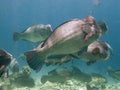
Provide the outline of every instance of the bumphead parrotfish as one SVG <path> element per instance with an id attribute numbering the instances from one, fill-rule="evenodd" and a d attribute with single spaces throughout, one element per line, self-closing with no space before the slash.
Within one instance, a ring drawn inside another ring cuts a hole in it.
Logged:
<path id="1" fill-rule="evenodd" d="M 49 72 L 48 71 L 48 75 L 44 75 L 41 77 L 41 81 L 42 83 L 46 83 L 47 81 L 54 82 L 64 83 L 65 82 L 68 80 L 73 79 L 84 82 L 90 82 L 91 80 L 91 76 L 88 74 L 83 72 L 77 67 L 72 66 L 70 67 L 60 67 L 53 70 Z"/>
<path id="2" fill-rule="evenodd" d="M 74 59 L 74 58 L 81 59 L 71 54 L 67 54 L 69 55 L 55 55 L 48 57 L 45 61 L 45 62 L 47 66 L 50 65 L 54 65 L 68 62 Z M 108 28 L 105 21 L 103 20 L 98 21 L 97 23 L 100 27 L 102 31 L 102 35 L 104 35 L 108 30 Z M 40 44 L 35 48 L 33 49 L 37 49 L 41 48 L 42 43 Z M 82 50 L 87 48 L 86 47 L 84 48 L 80 51 L 84 51 Z"/>
<path id="3" fill-rule="evenodd" d="M 69 61 L 75 59 L 73 58 L 81 59 L 78 57 L 73 55 L 73 54 L 70 54 L 66 55 L 55 55 L 48 57 L 45 61 L 46 64 L 48 65 L 52 65 L 64 63 L 69 62 Z M 101 29 L 102 31 L 102 35 L 106 34 L 108 30 L 108 26 L 107 26 L 105 21 L 103 20 L 98 21 L 97 23 Z M 106 43 L 107 45 L 111 50 L 109 51 L 112 51 L 111 45 L 110 47 L 109 44 Z M 86 49 L 86 48 L 85 46 L 80 52 L 84 52 L 82 51 Z M 36 48 L 40 48 L 42 44 L 41 44 Z M 101 59 L 103 58 L 102 56 Z M 94 58 L 93 57 L 93 59 L 94 59 Z M 100 58 L 99 57 L 99 59 L 100 59 Z"/>
<path id="4" fill-rule="evenodd" d="M 88 65 L 97 61 L 107 60 L 110 56 L 110 55 L 112 52 L 112 48 L 111 47 L 107 42 L 103 41 L 96 41 L 92 43 L 82 50 L 76 54 L 77 57 L 81 59 L 86 60 Z"/>
<path id="5" fill-rule="evenodd" d="M 17 60 L 15 59 L 17 58 L 13 58 L 12 57 L 11 62 L 9 66 L 9 67 L 13 74 L 14 73 L 18 73 L 19 71 L 19 64 Z"/>
<path id="6" fill-rule="evenodd" d="M 41 68 L 43 63 L 45 63 L 45 60 L 52 56 L 54 59 L 54 56 L 59 55 L 64 55 L 62 56 L 73 53 L 80 51 L 83 47 L 87 46 L 91 43 L 97 40 L 101 35 L 102 31 L 101 29 L 95 20 L 92 16 L 88 16 L 84 18 L 80 20 L 81 19 L 73 19 L 66 22 L 65 22 L 56 28 L 44 42 L 39 48 L 29 51 L 25 52 L 24 54 L 26 57 L 27 62 L 32 69 L 37 70 Z"/>
<path id="7" fill-rule="evenodd" d="M 0 49 L 0 77 L 4 74 L 6 70 L 8 65 L 10 64 L 12 57 L 12 55 L 6 51 L 2 49 Z"/>
<path id="8" fill-rule="evenodd" d="M 42 24 L 39 24 L 31 26 L 22 32 L 21 33 L 15 32 L 14 31 L 13 37 L 14 41 L 23 40 L 29 41 L 32 42 L 42 42 L 43 41 L 51 34 L 52 30 L 51 25 L 49 24 L 46 25 Z"/>

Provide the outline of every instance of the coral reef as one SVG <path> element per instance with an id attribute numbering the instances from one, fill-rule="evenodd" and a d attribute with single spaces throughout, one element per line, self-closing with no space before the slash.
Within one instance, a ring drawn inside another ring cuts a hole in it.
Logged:
<path id="1" fill-rule="evenodd" d="M 35 82 L 33 78 L 30 76 L 31 72 L 30 68 L 28 66 L 24 66 L 26 67 L 23 67 L 21 71 L 17 73 L 11 74 L 8 79 L 7 77 L 5 80 L 1 79 L 1 83 L 2 81 L 3 83 L 2 82 L 1 85 L 4 89 L 2 90 L 6 89 L 4 90 L 13 90 L 13 88 L 27 87 L 31 87 L 30 88 L 35 86 Z"/>
<path id="2" fill-rule="evenodd" d="M 53 82 L 47 81 L 47 82 L 43 84 L 39 81 L 39 82 L 36 83 L 38 84 L 33 87 L 24 86 L 18 87 L 16 86 L 15 88 L 15 86 L 11 88 L 7 85 L 6 84 L 7 87 L 4 86 L 6 85 L 4 84 L 0 83 L 1 84 L 0 87 L 1 88 L 6 87 L 5 88 L 5 89 L 2 90 L 47 90 L 49 87 L 49 90 L 120 90 L 120 83 L 112 84 L 110 84 L 106 82 L 106 84 L 104 84 L 100 85 L 96 84 L 97 80 L 101 80 L 100 79 L 96 79 L 96 82 L 94 81 L 89 82 L 89 83 L 80 81 L 72 78 L 68 80 L 67 79 L 65 83 Z M 104 83 L 104 80 L 103 81 Z M 92 85 L 91 83 L 92 82 Z"/>
<path id="3" fill-rule="evenodd" d="M 54 70 L 48 73 L 48 75 L 44 75 L 41 79 L 42 80 L 38 79 L 40 78 L 34 79 L 31 77 L 31 72 L 30 68 L 25 66 L 25 68 L 24 66 L 20 72 L 13 75 L 9 76 L 9 78 L 5 79 L 6 80 L 0 79 L 0 90 L 47 90 L 49 87 L 49 90 L 120 90 L 120 82 L 110 84 L 106 78 L 102 75 L 97 73 L 93 73 L 91 74 L 85 73 L 79 70 L 78 68 L 74 67 L 72 69 L 68 68 L 70 69 L 63 68 L 58 70 Z"/>

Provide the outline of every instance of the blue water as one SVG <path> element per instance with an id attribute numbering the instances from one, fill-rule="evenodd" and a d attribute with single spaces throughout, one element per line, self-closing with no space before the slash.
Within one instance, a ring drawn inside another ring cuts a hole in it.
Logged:
<path id="1" fill-rule="evenodd" d="M 119 61 L 120 55 L 120 47 L 119 49 L 120 43 L 120 4 L 120 0 L 99 0 L 99 5 L 92 1 L 96 1 L 94 0 L 0 0 L 0 48 L 2 48 L 6 50 L 12 54 L 15 58 L 17 58 L 21 66 L 26 65 L 25 61 L 19 58 L 21 54 L 28 50 L 32 49 L 36 44 L 24 41 L 20 41 L 16 42 L 13 41 L 13 32 L 21 32 L 27 28 L 31 25 L 42 23 L 43 24 L 51 24 L 51 25 L 53 29 L 63 22 L 70 19 L 75 18 L 83 18 L 88 15 L 92 15 L 97 21 L 102 19 L 105 20 L 109 28 L 109 30 L 107 34 L 101 37 L 101 40 L 105 40 L 106 41 L 110 44 L 113 49 L 113 54 L 107 61 L 103 62 L 99 62 L 94 64 L 90 66 L 86 66 L 85 62 L 76 60 L 75 59 L 74 64 L 86 72 L 101 72 L 105 73 L 104 71 L 109 67 L 111 67 L 115 69 L 120 69 L 120 59 Z M 39 73 L 35 74 L 39 76 L 41 73 L 50 68 L 46 67 L 48 68 L 44 68 L 44 70 Z"/>

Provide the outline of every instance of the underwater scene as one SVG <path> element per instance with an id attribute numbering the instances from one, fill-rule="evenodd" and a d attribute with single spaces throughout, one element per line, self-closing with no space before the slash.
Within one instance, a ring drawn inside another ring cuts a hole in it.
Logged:
<path id="1" fill-rule="evenodd" d="M 0 90 L 120 90 L 120 48 L 119 50 L 120 42 L 120 11 L 120 0 L 0 0 Z"/>

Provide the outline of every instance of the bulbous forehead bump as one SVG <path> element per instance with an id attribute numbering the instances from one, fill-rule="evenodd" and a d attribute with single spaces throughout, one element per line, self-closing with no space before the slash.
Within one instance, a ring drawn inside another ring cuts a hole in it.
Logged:
<path id="1" fill-rule="evenodd" d="M 94 18 L 95 17 L 89 16 L 86 17 L 82 20 L 87 23 L 94 23 Z"/>

